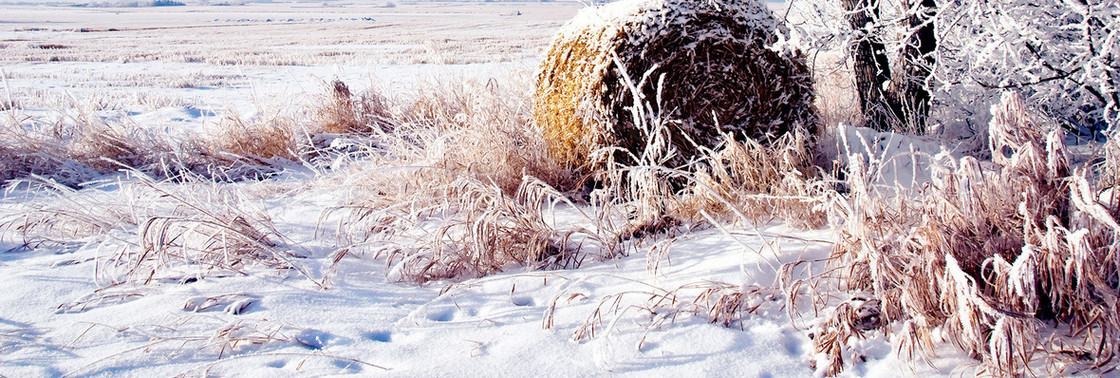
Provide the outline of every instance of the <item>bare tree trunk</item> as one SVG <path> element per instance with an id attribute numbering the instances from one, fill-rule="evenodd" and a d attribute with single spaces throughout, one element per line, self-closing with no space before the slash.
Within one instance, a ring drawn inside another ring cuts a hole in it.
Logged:
<path id="1" fill-rule="evenodd" d="M 934 54 L 937 44 L 932 16 L 936 7 L 935 0 L 908 0 L 908 5 L 915 1 L 921 1 L 919 7 L 908 7 L 917 10 L 909 16 L 908 22 L 911 32 L 900 55 L 901 61 L 897 79 L 893 80 L 885 44 L 875 27 L 880 14 L 878 0 L 840 0 L 852 29 L 865 32 L 850 52 L 853 59 L 857 90 L 868 126 L 880 131 L 907 129 L 920 133 L 925 132 L 931 97 L 927 84 L 935 59 Z"/>
<path id="2" fill-rule="evenodd" d="M 898 119 L 900 114 L 896 114 L 887 103 L 888 97 L 884 91 L 886 84 L 891 80 L 891 72 L 885 45 L 874 28 L 879 16 L 879 5 L 877 0 L 841 0 L 842 5 L 847 14 L 848 21 L 853 30 L 865 32 L 850 52 L 853 59 L 855 77 L 862 110 L 868 126 L 881 131 L 890 130 L 893 123 L 893 119 Z"/>

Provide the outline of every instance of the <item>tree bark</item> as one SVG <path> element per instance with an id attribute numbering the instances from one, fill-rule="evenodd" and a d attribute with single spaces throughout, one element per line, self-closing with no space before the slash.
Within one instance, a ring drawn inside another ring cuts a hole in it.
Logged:
<path id="1" fill-rule="evenodd" d="M 899 131 L 903 130 L 924 133 L 932 96 L 927 85 L 935 59 L 934 54 L 937 44 L 932 16 L 937 6 L 934 0 L 907 0 L 907 5 L 911 5 L 913 1 L 920 1 L 919 7 L 908 7 L 917 10 L 907 18 L 911 32 L 900 54 L 900 71 L 893 76 L 884 41 L 876 28 L 880 13 L 878 0 L 841 0 L 850 26 L 863 34 L 850 52 L 853 62 L 857 89 L 867 126 L 880 131 Z"/>
<path id="2" fill-rule="evenodd" d="M 856 84 L 862 111 L 866 119 L 866 125 L 880 131 L 890 130 L 893 123 L 892 118 L 899 118 L 888 104 L 888 97 L 885 92 L 885 87 L 892 77 L 885 45 L 875 29 L 875 25 L 879 17 L 879 5 L 877 0 L 840 0 L 847 15 L 848 21 L 853 30 L 864 32 L 850 52 L 853 62 Z"/>

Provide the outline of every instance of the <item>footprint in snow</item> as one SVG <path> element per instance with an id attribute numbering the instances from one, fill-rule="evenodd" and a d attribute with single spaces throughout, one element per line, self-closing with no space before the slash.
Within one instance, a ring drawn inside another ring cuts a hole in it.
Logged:
<path id="1" fill-rule="evenodd" d="M 455 319 L 455 308 L 446 308 L 444 309 L 438 309 L 430 311 L 427 315 L 427 319 L 437 322 L 447 322 L 451 321 Z"/>
<path id="2" fill-rule="evenodd" d="M 512 303 L 516 306 L 523 307 L 530 307 L 535 305 L 534 301 L 531 297 L 525 296 L 520 297 L 514 297 L 511 299 Z"/>
<path id="3" fill-rule="evenodd" d="M 390 331 L 374 331 L 366 334 L 365 337 L 372 341 L 383 343 L 388 343 L 392 341 L 392 336 Z"/>
<path id="4" fill-rule="evenodd" d="M 793 356 L 798 356 L 802 353 L 801 348 L 803 341 L 797 333 L 787 329 L 782 332 L 780 343 L 784 348 L 788 355 Z"/>
<path id="5" fill-rule="evenodd" d="M 333 365 L 341 370 L 342 373 L 352 374 L 361 373 L 362 369 L 361 365 L 352 361 L 338 360 L 334 360 Z"/>
<path id="6" fill-rule="evenodd" d="M 322 350 L 330 341 L 334 339 L 334 336 L 327 332 L 313 329 L 305 329 L 298 334 L 295 338 L 295 341 L 299 344 L 309 349 L 316 350 Z"/>

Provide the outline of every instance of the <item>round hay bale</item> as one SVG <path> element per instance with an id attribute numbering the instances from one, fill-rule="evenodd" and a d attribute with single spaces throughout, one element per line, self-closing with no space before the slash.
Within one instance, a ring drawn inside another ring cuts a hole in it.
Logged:
<path id="1" fill-rule="evenodd" d="M 699 153 L 697 146 L 714 147 L 722 141 L 721 133 L 732 133 L 737 139 L 750 138 L 766 143 L 798 128 L 814 134 L 816 130 L 811 74 L 799 52 L 774 46 L 786 29 L 762 2 L 755 0 L 627 0 L 584 10 L 558 32 L 540 68 L 535 96 L 534 118 L 550 145 L 551 155 L 569 167 L 593 168 L 603 161 L 590 161 L 597 150 L 610 146 L 620 147 L 640 157 L 648 137 L 636 124 L 630 109 L 634 104 L 634 96 L 620 73 L 625 72 L 635 86 L 647 76 L 639 91 L 660 110 L 662 119 L 672 119 L 668 140 L 678 155 L 668 163 L 681 164 Z M 624 153 L 614 155 L 622 163 L 636 163 Z M 658 94 L 658 81 L 664 84 Z"/>

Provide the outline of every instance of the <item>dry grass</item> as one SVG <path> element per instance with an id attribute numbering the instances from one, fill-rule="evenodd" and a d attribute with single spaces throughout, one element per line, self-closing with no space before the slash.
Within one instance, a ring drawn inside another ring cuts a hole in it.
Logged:
<path id="1" fill-rule="evenodd" d="M 72 102 L 63 117 L 50 124 L 13 113 L 6 118 L 0 132 L 5 138 L 0 143 L 0 179 L 10 183 L 36 176 L 74 187 L 108 174 L 130 171 L 161 178 L 188 180 L 191 175 L 220 180 L 258 179 L 308 158 L 330 153 L 328 142 L 339 135 L 363 135 L 391 130 L 386 101 L 375 93 L 352 98 L 345 84 L 338 82 L 318 108 L 309 112 L 302 109 L 272 110 L 262 109 L 259 115 L 248 117 L 229 114 L 200 134 L 182 134 L 147 125 L 139 125 L 129 120 L 106 120 L 94 115 L 94 110 Z"/>
<path id="2" fill-rule="evenodd" d="M 546 209 L 558 202 L 570 202 L 567 196 L 552 188 L 557 183 L 567 183 L 572 175 L 549 158 L 545 145 L 529 121 L 527 90 L 517 81 L 502 85 L 495 81 L 480 83 L 467 81 L 423 88 L 420 92 L 391 108 L 393 131 L 370 134 L 372 146 L 348 157 L 355 159 L 340 172 L 349 191 L 349 205 L 334 209 L 347 214 L 339 229 L 349 247 L 340 248 L 336 261 L 351 253 L 385 257 L 392 267 L 392 279 L 419 283 L 447 279 L 455 280 L 486 275 L 518 265 L 535 268 L 575 267 L 584 257 L 578 246 L 567 239 L 575 231 L 561 232 L 545 221 Z"/>
<path id="3" fill-rule="evenodd" d="M 586 258 L 606 258 L 622 253 L 621 242 L 668 233 L 677 225 L 686 226 L 721 219 L 767 222 L 775 216 L 799 220 L 801 225 L 820 226 L 824 213 L 813 209 L 811 217 L 797 214 L 823 203 L 824 186 L 811 183 L 818 173 L 811 166 L 813 155 L 803 134 L 792 134 L 767 146 L 752 141 L 738 142 L 730 137 L 714 151 L 706 150 L 695 167 L 674 168 L 667 165 L 673 151 L 666 140 L 672 120 L 660 116 L 642 95 L 635 97 L 636 123 L 646 133 L 648 143 L 641 156 L 630 156 L 635 165 L 615 162 L 610 148 L 595 152 L 608 155 L 598 178 L 601 185 L 586 197 L 592 205 L 580 214 L 588 228 L 558 229 L 544 213 L 557 204 L 574 207 L 583 193 L 567 193 L 554 188 L 573 187 L 579 178 L 555 161 L 541 135 L 531 124 L 526 91 L 518 82 L 457 83 L 443 88 L 428 88 L 393 108 L 393 133 L 373 133 L 371 147 L 358 151 L 340 172 L 351 203 L 335 210 L 347 214 L 338 227 L 347 246 L 339 249 L 336 262 L 348 254 L 388 256 L 397 280 L 416 282 L 477 277 L 514 266 L 535 268 L 575 267 Z"/>
<path id="4" fill-rule="evenodd" d="M 178 275 L 244 272 L 251 266 L 303 272 L 292 262 L 288 244 L 263 211 L 255 210 L 244 194 L 219 181 L 261 176 L 298 160 L 346 192 L 345 203 L 331 211 L 347 214 L 338 226 L 343 238 L 335 256 L 335 265 L 351 254 L 386 257 L 398 280 L 415 282 L 476 277 L 515 267 L 540 269 L 577 266 L 586 259 L 609 258 L 623 253 L 627 240 L 677 232 L 703 222 L 769 222 L 776 213 L 810 227 L 820 225 L 819 211 L 809 217 L 793 215 L 820 204 L 820 187 L 810 183 L 816 173 L 809 163 L 812 155 L 804 134 L 791 134 L 766 145 L 727 137 L 713 150 L 703 149 L 696 165 L 675 168 L 667 163 L 675 153 L 669 140 L 674 123 L 632 83 L 634 126 L 643 130 L 647 145 L 640 155 L 630 155 L 631 164 L 612 161 L 602 173 L 602 186 L 589 196 L 555 189 L 577 187 L 579 178 L 553 158 L 540 130 L 532 125 L 531 88 L 525 76 L 503 81 L 452 81 L 424 87 L 412 94 L 352 93 L 343 82 L 332 82 L 320 104 L 307 111 L 295 109 L 248 118 L 228 116 L 207 135 L 185 140 L 145 132 L 134 125 L 109 123 L 79 114 L 72 125 L 54 128 L 61 132 L 26 132 L 26 125 L 13 125 L 10 147 L 41 151 L 47 171 L 72 163 L 86 176 L 64 183 L 70 186 L 120 169 L 135 174 L 121 185 L 149 203 L 124 197 L 107 200 L 58 187 L 70 203 L 40 206 L 6 222 L 4 228 L 22 236 L 26 244 L 69 243 L 112 232 L 129 243 L 115 259 L 123 275 L 109 280 L 145 282 Z M 591 205 L 580 210 L 583 225 L 563 229 L 549 219 L 556 205 L 574 208 L 587 197 Z M 612 149 L 595 152 L 612 157 Z"/>
<path id="5" fill-rule="evenodd" d="M 843 220 L 831 270 L 814 281 L 797 281 L 785 289 L 703 281 L 668 290 L 656 287 L 607 296 L 576 332 L 576 338 L 595 337 L 636 311 L 649 329 L 689 317 L 731 327 L 762 308 L 797 312 L 797 296 L 811 292 L 814 308 L 831 307 L 812 333 L 818 371 L 839 374 L 847 362 L 860 359 L 850 344 L 875 332 L 896 332 L 902 354 L 930 355 L 945 339 L 982 362 L 982 373 L 1022 376 L 1043 365 L 1054 375 L 1114 369 L 1120 348 L 1120 189 L 1120 141 L 1110 139 L 1094 174 L 1069 167 L 1059 135 L 1012 96 L 995 109 L 990 129 L 993 162 L 939 156 L 933 166 L 935 181 L 919 189 L 872 185 L 884 162 L 853 157 L 848 172 L 849 198 L 842 200 L 816 166 L 812 140 L 817 114 L 734 114 L 753 105 L 729 105 L 731 94 L 784 85 L 798 91 L 788 112 L 810 112 L 814 98 L 799 58 L 766 56 L 740 60 L 790 63 L 777 74 L 739 69 L 789 83 L 749 83 L 725 93 L 710 87 L 672 84 L 713 73 L 711 66 L 682 63 L 704 49 L 726 59 L 732 54 L 715 44 L 680 54 L 683 35 L 668 33 L 630 43 L 619 29 L 587 27 L 555 41 L 534 90 L 529 79 L 442 82 L 411 94 L 354 93 L 341 81 L 332 82 L 315 106 L 249 118 L 227 116 L 209 136 L 183 140 L 144 131 L 136 125 L 108 123 L 75 108 L 65 123 L 38 125 L 10 110 L 0 135 L 0 179 L 36 183 L 58 193 L 3 218 L 0 229 L 27 249 L 113 238 L 120 249 L 107 267 L 110 286 L 58 309 L 73 312 L 140 297 L 145 292 L 114 286 L 121 283 L 149 283 L 263 269 L 300 274 L 324 287 L 329 277 L 313 276 L 298 265 L 298 249 L 237 185 L 216 181 L 257 176 L 302 162 L 315 176 L 310 184 L 339 191 L 339 204 L 322 218 L 338 219 L 339 240 L 331 257 L 335 268 L 351 255 L 384 258 L 394 280 L 420 284 L 462 280 L 515 269 L 560 269 L 626 254 L 646 239 L 667 241 L 648 258 L 655 274 L 675 234 L 705 223 L 717 226 L 763 224 L 778 220 L 811 229 L 826 224 L 830 205 Z M 153 333 L 152 345 L 173 340 L 224 354 L 235 347 L 291 340 L 285 327 L 217 324 L 214 334 L 194 337 Z M 818 71 L 815 101 L 824 124 L 857 123 L 847 71 Z M 252 297 L 193 297 L 184 307 L 198 312 L 223 307 L 234 313 Z M 117 182 L 87 184 L 120 187 L 114 194 L 71 188 L 122 170 Z M 590 161 L 597 166 L 591 193 L 584 193 L 578 166 Z M 735 120 L 750 116 L 767 123 L 774 119 L 804 121 L 799 125 L 741 126 Z M 707 31 L 721 28 L 727 17 L 706 14 L 698 21 Z M 553 220 L 558 206 L 579 215 L 575 226 Z M 675 55 L 635 60 L 645 48 Z M 712 102 L 693 106 L 682 93 L 710 97 Z M 749 93 L 749 98 L 767 99 L 776 93 Z M 702 137 L 686 140 L 683 130 L 696 131 Z M 820 288 L 835 283 L 842 294 Z"/>
<path id="6" fill-rule="evenodd" d="M 1107 187 L 1120 187 L 1120 131 L 1117 131 L 1110 137 L 1103 148 L 1104 154 L 1103 160 L 1099 165 L 1098 172 L 1100 172 L 1102 181 L 1101 185 Z"/>
<path id="7" fill-rule="evenodd" d="M 37 174 L 45 174 L 62 177 L 80 174 L 80 172 L 74 172 L 63 166 L 66 150 L 61 146 L 42 134 L 25 130 L 8 121 L 0 131 L 0 152 L 4 156 L 0 160 L 0 179 L 4 182 Z"/>
<path id="8" fill-rule="evenodd" d="M 812 78 L 800 54 L 763 48 L 777 40 L 780 25 L 761 2 L 683 1 L 655 2 L 627 1 L 587 10 L 561 30 L 541 66 L 535 96 L 535 119 L 549 145 L 553 157 L 566 166 L 593 170 L 603 168 L 605 155 L 597 152 L 604 147 L 620 147 L 613 158 L 625 164 L 637 164 L 635 157 L 644 154 L 650 130 L 644 130 L 635 104 L 648 100 L 657 116 L 673 122 L 666 137 L 676 153 L 669 157 L 668 165 L 681 166 L 700 153 L 700 148 L 711 148 L 722 142 L 725 131 L 739 140 L 750 138 L 766 142 L 798 129 L 815 135 L 818 123 L 813 107 Z"/>
<path id="9" fill-rule="evenodd" d="M 528 82 L 523 77 L 515 77 L 505 83 L 492 80 L 485 82 L 454 82 L 422 90 L 417 99 L 403 114 L 404 122 L 411 123 L 420 134 L 439 133 L 439 137 L 431 138 L 437 145 L 430 145 L 425 154 L 434 159 L 433 167 L 448 172 L 469 172 L 471 176 L 497 185 L 507 194 L 515 193 L 521 185 L 524 176 L 535 177 L 554 187 L 566 188 L 571 186 L 572 174 L 548 155 L 545 142 L 531 122 Z M 409 131 L 401 131 L 397 138 L 410 138 Z"/>
<path id="10" fill-rule="evenodd" d="M 193 175 L 222 179 L 238 179 L 246 177 L 258 177 L 296 159 L 298 152 L 307 151 L 288 119 L 277 119 L 245 121 L 235 116 L 227 117 L 211 136 L 184 136 L 158 131 L 126 121 L 107 121 L 76 108 L 73 113 L 51 124 L 40 124 L 30 120 L 9 119 L 0 131 L 6 137 L 0 146 L 5 155 L 0 158 L 0 177 L 7 185 L 36 177 L 73 187 L 80 187 L 91 181 L 122 171 L 178 180 Z"/>
<path id="11" fill-rule="evenodd" d="M 452 184 L 441 208 L 443 219 L 428 236 L 386 254 L 388 263 L 396 265 L 390 275 L 392 279 L 413 281 L 421 283 L 441 279 L 463 279 L 491 274 L 515 266 L 525 266 L 534 269 L 552 269 L 578 266 L 586 255 L 580 251 L 580 246 L 570 241 L 570 233 L 563 233 L 545 222 L 544 208 L 549 198 L 559 194 L 538 182 L 528 181 L 514 197 L 506 196 L 498 187 L 467 179 Z"/>
<path id="12" fill-rule="evenodd" d="M 627 316 L 640 319 L 637 324 L 645 329 L 646 334 L 664 325 L 688 319 L 700 319 L 706 322 L 728 327 L 742 326 L 745 317 L 760 311 L 779 309 L 782 305 L 782 293 L 777 289 L 755 285 L 747 286 L 714 281 L 700 281 L 682 285 L 671 290 L 650 285 L 644 290 L 631 290 L 604 296 L 582 324 L 574 331 L 572 338 L 577 341 L 588 340 L 609 335 Z M 561 292 L 552 301 L 544 321 L 545 328 L 551 328 L 556 305 L 563 297 L 574 298 L 579 294 Z M 644 334 L 637 347 L 641 350 L 645 341 Z"/>
<path id="13" fill-rule="evenodd" d="M 283 116 L 263 117 L 257 117 L 247 120 L 237 116 L 226 116 L 215 131 L 208 148 L 225 160 L 236 162 L 248 161 L 260 165 L 265 165 L 278 160 L 285 160 L 290 161 L 301 155 L 301 148 L 307 145 L 301 142 L 306 136 L 301 129 L 295 127 L 298 121 Z"/>
<path id="14" fill-rule="evenodd" d="M 75 191 L 62 185 L 53 187 L 57 194 L 29 202 L 23 210 L 4 217 L 0 223 L 6 237 L 28 249 L 50 246 L 74 246 L 80 243 L 107 243 L 118 251 L 99 267 L 96 277 L 112 284 L 124 282 L 148 283 L 165 279 L 177 280 L 189 276 L 196 279 L 214 274 L 245 273 L 246 267 L 262 267 L 291 271 L 311 277 L 292 261 L 300 250 L 277 231 L 266 213 L 254 207 L 241 192 L 218 183 L 202 181 L 174 183 L 161 183 L 140 177 L 129 182 L 121 181 L 104 183 L 121 187 L 114 191 L 88 190 Z"/>
<path id="15" fill-rule="evenodd" d="M 145 200 L 116 198 L 87 206 L 83 203 L 99 201 L 60 185 L 57 189 L 71 202 L 37 205 L 20 215 L 8 218 L 4 228 L 23 238 L 25 245 L 72 242 L 112 232 L 135 233 L 136 240 L 116 258 L 127 280 L 145 282 L 190 270 L 202 276 L 213 272 L 243 272 L 248 265 L 301 271 L 290 260 L 290 248 L 263 211 L 254 209 L 241 191 L 218 181 L 263 176 L 298 160 L 325 176 L 332 166 L 350 191 L 350 204 L 342 208 L 353 212 L 344 230 L 351 240 L 413 237 L 434 221 L 439 232 L 410 244 L 416 248 L 387 254 L 389 261 L 400 265 L 403 280 L 422 282 L 437 279 L 479 276 L 517 265 L 544 267 L 577 265 L 577 247 L 567 242 L 568 233 L 560 233 L 544 221 L 544 206 L 569 200 L 551 187 L 571 180 L 571 174 L 549 159 L 543 143 L 530 123 L 526 81 L 514 81 L 509 86 L 491 83 L 459 82 L 425 88 L 413 96 L 391 102 L 376 92 L 354 96 L 342 82 L 333 85 L 324 104 L 311 112 L 292 111 L 272 117 L 226 117 L 210 135 L 173 145 L 168 135 L 143 134 L 139 128 L 90 122 L 63 129 L 76 134 L 55 137 L 40 133 L 20 133 L 4 147 L 32 150 L 40 136 L 47 147 L 40 150 L 45 162 L 42 168 L 20 161 L 20 167 L 50 170 L 73 163 L 84 176 L 64 182 L 71 187 L 114 170 L 125 170 L 136 176 L 119 183 Z M 193 164 L 171 176 L 158 169 L 174 158 L 192 159 Z M 335 122 L 297 126 L 301 115 Z M 98 212 L 120 215 L 116 218 L 98 216 Z M 180 184 L 156 181 L 167 177 Z"/>
<path id="16" fill-rule="evenodd" d="M 46 190 L 56 191 L 39 200 L 29 201 L 21 211 L 5 214 L 0 223 L 0 229 L 5 231 L 4 236 L 16 240 L 8 240 L 31 250 L 44 246 L 62 246 L 87 242 L 94 238 L 110 235 L 114 230 L 138 226 L 144 213 L 129 205 L 123 198 L 144 198 L 144 193 L 129 187 L 112 194 L 101 191 L 77 191 L 71 188 L 57 184 L 52 185 L 48 182 L 43 184 Z"/>
<path id="17" fill-rule="evenodd" d="M 244 273 L 244 267 L 256 265 L 279 270 L 293 270 L 309 278 L 313 278 L 293 262 L 293 258 L 300 257 L 295 246 L 276 230 L 269 216 L 262 210 L 256 209 L 238 193 L 219 186 L 186 186 L 173 192 L 150 183 L 146 184 L 166 207 L 156 214 L 145 219 L 138 227 L 135 247 L 123 251 L 115 260 L 124 267 L 125 279 L 146 283 L 163 278 L 161 274 L 173 277 L 184 274 L 200 277 L 215 273 Z"/>
<path id="18" fill-rule="evenodd" d="M 933 185 L 912 192 L 896 188 L 869 186 L 876 165 L 856 157 L 850 170 L 851 202 L 844 210 L 846 218 L 832 262 L 837 265 L 843 290 L 869 292 L 879 303 L 884 329 L 900 329 L 903 350 L 931 354 L 938 335 L 984 363 L 982 368 L 995 375 L 1017 375 L 1030 372 L 1038 355 L 1045 356 L 1050 374 L 1069 374 L 1085 368 L 1109 370 L 1120 347 L 1120 308 L 1116 307 L 1120 244 L 1120 202 L 1100 195 L 1105 188 L 1092 188 L 1083 169 L 1071 172 L 1060 134 L 1029 113 L 1017 96 L 1009 93 L 994 110 L 990 131 L 995 160 L 990 166 L 971 158 L 937 160 Z M 841 349 L 851 335 L 849 311 L 836 310 L 836 316 L 814 342 L 818 352 L 828 357 L 817 365 L 820 372 L 835 373 L 842 369 Z M 1069 327 L 1069 332 L 1044 339 L 1041 320 L 1053 320 Z"/>
<path id="19" fill-rule="evenodd" d="M 110 284 L 169 282 L 265 270 L 301 275 L 325 287 L 331 268 L 316 277 L 301 268 L 299 249 L 247 195 L 241 184 L 224 181 L 257 177 L 301 163 L 316 175 L 309 184 L 338 189 L 340 205 L 325 214 L 323 220 L 340 213 L 340 240 L 332 257 L 335 268 L 351 255 L 384 258 L 395 280 L 423 284 L 467 279 L 509 270 L 574 268 L 586 261 L 623 255 L 646 239 L 681 232 L 701 223 L 767 223 L 779 218 L 808 228 L 823 225 L 827 189 L 815 167 L 811 141 L 815 115 L 731 114 L 756 105 L 727 105 L 736 94 L 718 94 L 690 115 L 674 113 L 696 99 L 665 93 L 674 81 L 711 74 L 712 67 L 682 73 L 686 78 L 660 73 L 673 67 L 639 64 L 600 54 L 594 58 L 620 69 L 596 79 L 602 82 L 620 81 L 607 106 L 623 129 L 599 132 L 577 128 L 548 128 L 542 118 L 578 112 L 577 87 L 562 87 L 552 110 L 533 110 L 531 80 L 454 81 L 423 88 L 416 94 L 352 93 L 345 83 L 333 81 L 317 105 L 250 117 L 227 116 L 207 135 L 184 140 L 142 131 L 137 125 L 114 124 L 78 114 L 70 125 L 31 125 L 21 120 L 6 124 L 13 138 L 0 140 L 0 152 L 14 151 L 12 159 L 0 159 L 6 178 L 17 179 L 41 173 L 73 186 L 123 170 L 129 175 L 116 176 L 122 192 L 111 198 L 58 186 L 63 203 L 44 202 L 0 225 L 6 234 L 22 235 L 27 246 L 110 238 L 120 242 L 108 265 L 99 265 L 98 278 L 108 275 Z M 654 316 L 654 325 L 686 315 L 725 326 L 741 325 L 744 318 L 764 307 L 781 308 L 781 292 L 774 288 L 705 281 L 667 291 L 654 288 L 637 308 Z M 152 334 L 150 346 L 170 341 L 224 354 L 232 349 L 289 340 L 286 327 L 218 324 L 206 338 L 169 333 Z M 791 80 L 804 91 L 789 104 L 791 112 L 810 112 L 812 97 L 802 63 L 795 61 L 785 72 L 752 72 L 758 79 Z M 594 193 L 567 192 L 583 181 L 565 161 L 577 157 L 601 162 Z M 252 297 L 193 297 L 184 307 L 195 312 L 225 307 L 235 314 Z M 73 303 L 72 312 L 137 297 L 144 292 L 109 289 Z M 620 302 L 605 302 L 580 332 L 590 336 L 605 318 L 619 319 L 627 312 Z M 578 214 L 577 225 L 562 225 L 554 219 L 557 206 Z M 747 132 L 729 120 L 749 116 L 767 124 Z M 682 136 L 685 128 L 705 129 L 702 144 Z M 701 23 L 716 30 L 730 21 L 708 14 Z M 557 145 L 547 142 L 558 129 L 564 141 L 587 137 L 597 139 Z M 785 84 L 764 82 L 745 84 L 736 92 Z M 727 48 L 711 45 L 703 51 L 731 59 Z M 785 62 L 766 49 L 748 48 L 768 59 Z M 650 43 L 672 47 L 679 33 Z M 616 55 L 638 56 L 637 46 L 627 45 Z M 706 98 L 715 88 L 697 87 L 690 94 Z M 682 68 L 688 56 L 661 57 Z M 776 125 L 770 121 L 795 119 L 804 124 Z M 558 82 L 583 85 L 562 73 Z M 750 98 L 768 99 L 773 93 L 759 93 Z"/>
<path id="20" fill-rule="evenodd" d="M 223 361 L 241 356 L 265 354 L 256 352 L 270 346 L 284 345 L 296 340 L 299 329 L 290 325 L 267 320 L 243 320 L 227 321 L 219 318 L 199 315 L 193 315 L 176 318 L 162 324 L 139 324 L 120 328 L 102 324 L 92 324 L 89 329 L 70 343 L 75 344 L 97 336 L 122 335 L 145 337 L 148 341 L 139 347 L 111 354 L 66 373 L 68 376 L 88 374 L 104 364 L 115 359 L 128 358 L 135 354 L 153 354 L 169 360 L 189 358 L 202 358 Z M 188 325 L 193 328 L 210 329 L 210 331 L 186 332 L 181 330 Z"/>
<path id="21" fill-rule="evenodd" d="M 827 215 L 823 208 L 832 190 L 813 163 L 816 152 L 811 150 L 806 136 L 800 132 L 783 136 L 767 145 L 750 140 L 739 142 L 728 136 L 721 148 L 710 153 L 703 162 L 709 163 L 695 173 L 696 181 L 677 216 L 686 219 L 698 219 L 701 214 L 732 215 L 738 220 L 765 223 L 776 218 L 794 226 L 809 229 L 823 227 L 827 222 Z"/>
<path id="22" fill-rule="evenodd" d="M 392 131 L 395 117 L 391 114 L 389 100 L 376 91 L 369 91 L 356 98 L 347 85 L 338 79 L 331 83 L 327 94 L 322 100 L 322 106 L 313 114 L 323 131 L 330 134 L 365 134 Z"/>
<path id="23" fill-rule="evenodd" d="M 319 190 L 338 189 L 340 204 L 322 219 L 337 219 L 341 237 L 332 257 L 335 269 L 349 257 L 383 257 L 395 280 L 421 284 L 462 280 L 514 269 L 574 268 L 585 262 L 627 254 L 644 240 L 678 232 L 706 222 L 769 222 L 775 217 L 805 220 L 804 225 L 820 225 L 823 187 L 814 183 L 813 154 L 804 134 L 790 134 L 765 145 L 728 136 L 711 149 L 701 148 L 695 164 L 680 167 L 667 163 L 674 153 L 668 137 L 674 123 L 641 94 L 634 96 L 635 126 L 643 130 L 646 147 L 628 162 L 612 161 L 610 148 L 595 152 L 608 155 L 600 187 L 590 194 L 555 189 L 577 187 L 578 177 L 554 160 L 540 131 L 532 122 L 529 81 L 522 77 L 506 81 L 442 83 L 409 95 L 351 94 L 344 84 L 329 87 L 323 102 L 305 112 L 295 108 L 281 117 L 227 118 L 211 136 L 193 142 L 198 152 L 190 155 L 199 165 L 170 180 L 147 172 L 156 160 L 144 154 L 157 150 L 174 157 L 183 152 L 167 141 L 108 125 L 90 128 L 82 159 L 121 167 L 137 177 L 117 176 L 121 190 L 108 198 L 87 190 L 57 189 L 69 203 L 42 202 L 40 208 L 2 226 L 5 231 L 43 242 L 69 243 L 111 235 L 122 249 L 97 273 L 111 284 L 169 282 L 266 270 L 302 275 L 325 287 L 332 267 L 317 277 L 301 268 L 296 251 L 301 249 L 286 238 L 264 210 L 256 208 L 243 183 L 224 182 L 237 169 L 268 169 L 301 160 L 315 176 L 309 184 Z M 730 327 L 762 306 L 779 305 L 777 289 L 704 282 L 688 285 L 656 300 L 672 300 L 671 318 L 685 314 Z M 108 290 L 75 305 L 74 310 L 137 297 L 137 292 Z M 203 298 L 187 304 L 198 310 L 235 304 L 215 304 L 226 298 Z M 556 208 L 564 208 L 580 219 L 567 224 L 555 221 Z M 621 316 L 624 312 L 603 308 L 602 317 Z M 77 150 L 64 143 L 60 157 Z"/>
<path id="24" fill-rule="evenodd" d="M 814 55 L 811 63 L 814 79 L 815 106 L 820 119 L 820 123 L 823 127 L 822 133 L 827 133 L 830 128 L 842 124 L 851 126 L 863 124 L 863 116 L 860 109 L 859 99 L 855 85 L 853 69 L 844 63 L 848 62 L 843 54 L 835 52 L 819 52 Z"/>

